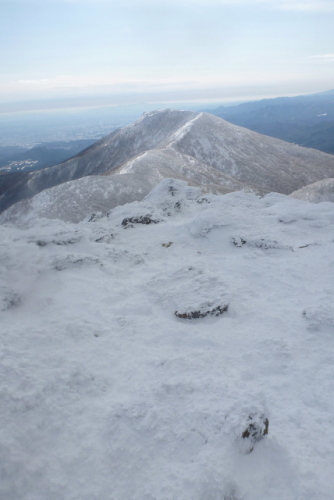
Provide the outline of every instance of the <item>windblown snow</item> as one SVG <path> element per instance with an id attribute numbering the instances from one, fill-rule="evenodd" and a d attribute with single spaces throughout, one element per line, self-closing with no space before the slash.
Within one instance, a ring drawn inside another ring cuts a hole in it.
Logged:
<path id="1" fill-rule="evenodd" d="M 143 200 L 117 207 L 106 214 L 96 213 L 77 224 L 60 220 L 28 219 L 23 227 L 2 225 L 0 274 L 1 366 L 0 498 L 11 500 L 332 500 L 334 455 L 334 203 L 311 204 L 280 194 L 269 194 L 261 198 L 251 193 L 235 192 L 224 195 L 202 194 L 200 190 L 179 180 L 165 179 Z"/>

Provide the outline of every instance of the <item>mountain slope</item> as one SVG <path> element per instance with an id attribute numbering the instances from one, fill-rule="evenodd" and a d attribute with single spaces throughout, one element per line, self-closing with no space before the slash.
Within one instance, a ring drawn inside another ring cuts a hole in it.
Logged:
<path id="1" fill-rule="evenodd" d="M 303 96 L 274 98 L 250 102 L 226 108 L 222 106 L 210 112 L 234 124 L 245 127 L 257 132 L 303 146 L 318 149 L 327 153 L 334 154 L 334 90 L 326 92 Z"/>
<path id="2" fill-rule="evenodd" d="M 329 179 L 325 179 L 306 186 L 290 194 L 291 197 L 298 199 L 315 203 L 326 202 L 334 202 L 334 178 Z"/>
<path id="3" fill-rule="evenodd" d="M 50 167 L 37 172 L 30 173 L 23 186 L 14 184 L 4 192 L 0 192 L 0 212 L 22 199 L 30 198 L 45 189 L 73 180 L 90 175 L 98 175 L 121 164 L 140 153 L 157 145 L 167 132 L 177 129 L 184 124 L 192 113 L 185 112 L 181 113 L 175 112 L 170 114 L 162 128 L 159 116 L 148 124 L 142 118 L 129 126 L 116 130 L 73 158 L 61 164 Z"/>
<path id="4" fill-rule="evenodd" d="M 153 186 L 149 185 L 140 175 L 132 174 L 125 174 L 110 177 L 90 176 L 56 186 L 43 191 L 32 198 L 18 202 L 0 215 L 0 224 L 12 223 L 19 224 L 25 224 L 39 217 L 43 217 L 51 219 L 58 219 L 70 222 L 78 222 L 92 214 L 107 213 L 111 208 L 134 201 L 141 200 L 150 190 Z"/>
<path id="5" fill-rule="evenodd" d="M 134 123 L 122 129 L 114 131 L 113 133 L 99 141 L 82 153 L 58 166 L 51 167 L 42 171 L 32 174 L 29 187 L 39 189 L 46 185 L 47 187 L 71 180 L 89 175 L 97 175 L 105 172 L 118 166 L 144 151 L 158 147 L 170 133 L 176 131 L 185 124 L 194 113 L 170 111 L 166 120 L 165 115 L 160 113 L 150 114 L 145 115 Z"/>
<path id="6" fill-rule="evenodd" d="M 82 153 L 62 164 L 29 174 L 27 182 L 20 192 L 21 198 L 29 198 L 45 189 L 86 176 L 106 174 L 111 175 L 135 173 L 151 188 L 164 177 L 171 177 L 186 180 L 196 186 L 202 186 L 206 191 L 223 192 L 242 189 L 263 193 L 275 191 L 287 194 L 315 181 L 334 176 L 334 157 L 318 151 L 299 147 L 248 130 L 234 125 L 207 113 L 195 113 L 186 111 L 162 110 L 145 114 L 133 124 L 117 131 L 99 141 Z M 10 194 L 10 189 L 3 200 L 4 206 Z"/>
<path id="7" fill-rule="evenodd" d="M 185 111 L 163 110 L 146 114 L 133 124 L 113 133 L 90 148 L 83 154 L 56 167 L 33 174 L 28 186 L 39 189 L 45 182 L 60 183 L 61 179 L 71 180 L 79 177 L 107 172 L 113 173 L 117 167 L 123 166 L 135 157 L 148 150 L 173 150 L 192 157 L 210 167 L 241 182 L 252 183 L 267 191 L 274 190 L 280 192 L 288 193 L 314 181 L 328 177 L 334 170 L 334 157 L 319 152 L 302 148 L 256 134 L 232 125 L 223 120 L 206 113 L 194 113 Z"/>
<path id="8" fill-rule="evenodd" d="M 201 113 L 169 139 L 168 147 L 189 155 L 205 163 L 212 168 L 246 184 L 250 183 L 259 186 L 263 192 L 275 191 L 287 194 L 305 184 L 311 179 L 318 180 L 325 177 L 327 173 L 334 171 L 334 158 L 330 155 L 288 144 L 284 142 L 260 135 L 248 130 L 234 125 L 206 113 Z"/>

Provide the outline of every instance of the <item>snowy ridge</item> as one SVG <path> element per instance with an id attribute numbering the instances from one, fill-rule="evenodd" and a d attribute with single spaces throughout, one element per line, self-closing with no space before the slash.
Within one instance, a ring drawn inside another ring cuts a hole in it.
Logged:
<path id="1" fill-rule="evenodd" d="M 206 169 L 210 169 L 212 177 L 220 173 L 243 185 L 246 189 L 264 193 L 272 191 L 281 192 L 287 194 L 300 187 L 325 177 L 334 172 L 334 161 L 333 156 L 309 149 L 290 144 L 270 137 L 264 136 L 229 123 L 208 113 L 192 113 L 169 110 L 163 110 L 145 115 L 133 125 L 140 131 L 140 137 L 144 137 L 147 145 L 146 133 L 150 134 L 151 151 L 175 151 L 205 165 Z M 194 183 L 198 182 L 195 171 L 186 179 L 190 182 Z M 221 187 L 227 187 L 222 179 L 216 183 L 216 191 Z M 176 178 L 180 178 L 179 171 L 182 166 L 182 161 L 175 169 Z M 142 176 L 146 174 L 145 162 L 141 161 Z M 108 173 L 112 176 L 117 170 L 116 165 Z M 122 166 L 123 171 L 127 169 L 126 161 Z M 159 170 L 160 164 L 157 158 L 156 167 Z M 120 134 L 126 132 L 127 126 Z M 210 185 L 214 184 L 211 180 Z"/>
<path id="2" fill-rule="evenodd" d="M 299 190 L 293 192 L 290 196 L 294 198 L 302 200 L 316 203 L 328 201 L 330 202 L 334 202 L 334 177 L 329 179 L 325 179 L 312 184 L 308 185 L 304 187 Z"/>
<path id="3" fill-rule="evenodd" d="M 169 140 L 170 141 L 168 145 L 170 147 L 172 147 L 174 143 L 181 140 L 189 131 L 191 131 L 192 126 L 196 120 L 198 120 L 203 114 L 204 113 L 200 113 L 192 119 L 188 121 L 185 125 L 181 126 L 177 131 L 172 134 Z"/>
<path id="4" fill-rule="evenodd" d="M 118 171 L 119 174 L 131 173 L 131 171 L 133 168 L 134 164 L 135 164 L 139 161 L 141 161 L 146 158 L 146 157 L 148 153 L 146 150 L 145 152 L 140 154 L 136 157 L 131 160 L 124 165 L 121 166 Z"/>
<path id="5" fill-rule="evenodd" d="M 181 152 L 190 155 L 214 169 L 220 171 L 246 185 L 258 186 L 258 192 L 267 192 L 274 191 L 286 194 L 290 193 L 293 186 L 299 186 L 311 183 L 315 177 L 319 178 L 334 170 L 334 160 L 331 155 L 321 156 L 324 154 L 317 151 L 289 144 L 282 141 L 258 134 L 249 130 L 239 127 L 207 113 L 202 113 L 192 123 L 179 140 L 175 142 L 170 146 Z"/>
<path id="6" fill-rule="evenodd" d="M 177 180 L 166 179 L 142 200 L 116 207 L 106 215 L 94 213 L 78 224 L 40 218 L 29 219 L 24 230 L 12 225 L 2 226 L 0 279 L 1 375 L 0 497 L 7 500 L 87 500 L 333 500 L 334 436 L 333 432 L 334 328 L 334 203 L 311 204 L 277 193 L 260 198 L 251 193 L 235 192 L 224 195 L 202 194 L 198 188 Z"/>

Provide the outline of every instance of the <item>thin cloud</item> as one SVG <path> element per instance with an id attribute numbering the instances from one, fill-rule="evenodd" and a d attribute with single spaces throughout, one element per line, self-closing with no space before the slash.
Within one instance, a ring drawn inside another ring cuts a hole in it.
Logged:
<path id="1" fill-rule="evenodd" d="M 310 56 L 306 59 L 313 61 L 320 62 L 330 62 L 330 63 L 334 62 L 334 54 L 325 54 L 321 55 L 316 55 Z"/>
<path id="2" fill-rule="evenodd" d="M 222 5 L 227 4 L 231 5 L 238 4 L 246 4 L 251 5 L 262 4 L 275 9 L 295 11 L 307 11 L 311 12 L 322 11 L 334 11 L 334 0 L 178 0 L 177 3 L 194 4 L 211 4 Z M 135 3 L 155 3 L 157 0 L 129 0 Z M 174 0 L 169 0 L 169 3 L 173 3 Z M 101 0 L 109 2 L 113 0 Z M 162 4 L 166 0 L 160 0 Z M 79 0 L 68 0 L 71 1 L 81 1 Z"/>
<path id="3" fill-rule="evenodd" d="M 319 10 L 334 10 L 334 0 L 205 0 L 205 3 L 218 4 L 233 4 L 237 3 L 250 4 L 258 4 L 260 3 L 269 5 L 275 8 L 281 8 L 291 10 L 308 10 L 312 11 Z M 192 3 L 204 3 L 204 0 L 184 0 L 185 2 Z"/>
<path id="4" fill-rule="evenodd" d="M 24 80 L 18 80 L 17 82 L 18 84 L 27 85 L 44 85 L 49 83 L 51 81 L 48 79 L 41 79 L 37 80 L 31 79 L 28 79 Z"/>
<path id="5" fill-rule="evenodd" d="M 330 11 L 334 11 L 334 0 L 312 0 L 294 1 L 296 2 L 290 1 L 281 0 L 276 3 L 280 7 L 285 10 L 298 11 L 321 12 Z M 267 3 L 273 3 L 268 0 Z"/>
<path id="6" fill-rule="evenodd" d="M 243 4 L 254 5 L 259 4 L 266 5 L 275 9 L 295 11 L 307 11 L 311 12 L 334 11 L 334 0 L 123 0 L 122 5 L 142 6 L 143 7 L 151 5 L 178 5 L 182 4 L 187 5 L 197 5 L 201 4 L 210 5 L 230 5 Z M 114 5 L 115 0 L 17 0 L 17 3 L 44 3 L 49 2 L 62 4 L 66 3 L 71 4 L 105 4 Z M 0 4 L 8 1 L 6 0 L 0 0 Z"/>
<path id="7" fill-rule="evenodd" d="M 201 82 L 194 80 L 194 81 L 178 79 L 137 79 L 125 78 L 121 76 L 117 77 L 105 75 L 93 77 L 89 76 L 69 75 L 59 75 L 51 78 L 33 79 L 21 79 L 9 84 L 13 87 L 18 86 L 17 88 L 26 88 L 37 90 L 64 89 L 71 90 L 69 89 L 77 90 L 81 89 L 86 91 L 93 90 L 103 91 L 103 89 L 115 92 L 124 92 L 136 90 L 158 90 L 162 88 L 163 90 L 186 88 L 206 83 L 205 79 Z"/>
<path id="8" fill-rule="evenodd" d="M 320 11 L 334 11 L 334 0 L 205 0 L 209 3 L 216 4 L 236 4 L 234 3 L 254 5 L 257 4 L 264 4 L 275 9 L 295 11 L 314 11 L 312 12 Z M 202 0 L 185 0 L 186 2 L 193 3 L 191 2 L 197 3 L 202 2 Z"/>

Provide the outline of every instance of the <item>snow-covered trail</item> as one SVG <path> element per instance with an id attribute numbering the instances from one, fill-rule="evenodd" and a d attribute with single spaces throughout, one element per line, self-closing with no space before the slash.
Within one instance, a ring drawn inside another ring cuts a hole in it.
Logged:
<path id="1" fill-rule="evenodd" d="M 333 500 L 334 433 L 334 203 L 314 205 L 273 193 L 261 199 L 241 192 L 198 198 L 199 192 L 179 181 L 164 180 L 144 201 L 118 207 L 106 217 L 74 224 L 42 219 L 25 229 L 1 226 L 1 366 L 1 459 L 0 497 L 9 500 L 125 500 Z M 241 436 L 249 424 L 249 416 L 269 419 L 269 434 L 251 446 Z M 175 312 L 207 311 L 228 303 L 225 313 L 189 320 L 176 317 Z M 147 216 L 160 223 L 121 225 L 125 218 Z"/>

